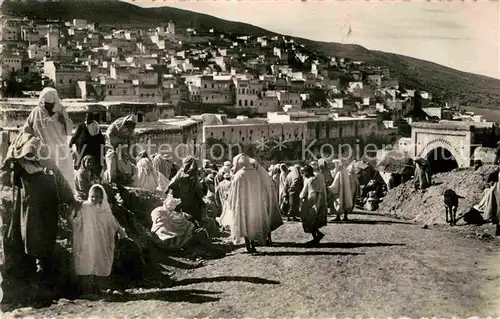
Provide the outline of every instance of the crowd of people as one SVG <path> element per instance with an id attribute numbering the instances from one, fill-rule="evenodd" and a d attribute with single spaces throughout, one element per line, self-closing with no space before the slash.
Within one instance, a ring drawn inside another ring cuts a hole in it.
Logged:
<path id="1" fill-rule="evenodd" d="M 346 218 L 353 209 L 359 186 L 356 174 L 341 161 L 328 162 L 323 160 L 300 166 L 272 165 L 267 170 L 260 162 L 241 153 L 220 167 L 207 161 L 200 162 L 192 156 L 184 158 L 180 169 L 165 156 L 133 149 L 133 136 L 137 121 L 135 114 L 116 119 L 102 135 L 99 124 L 89 114 L 84 123 L 78 125 L 68 144 L 73 125 L 54 88 L 45 88 L 40 95 L 38 106 L 34 108 L 5 155 L 2 170 L 11 174 L 14 205 L 13 213 L 8 218 L 8 230 L 4 239 L 6 271 L 25 280 L 42 282 L 50 288 L 57 275 L 53 260 L 58 232 L 58 221 L 62 217 L 68 220 L 72 228 L 73 261 L 75 274 L 80 276 L 83 292 L 94 293 L 102 288 L 103 279 L 111 275 L 116 237 L 130 239 L 114 215 L 108 197 L 109 184 L 141 188 L 164 197 L 164 204 L 151 212 L 151 230 L 160 246 L 167 250 L 181 249 L 189 244 L 210 249 L 210 236 L 213 229 L 223 228 L 228 231 L 234 244 L 245 244 L 248 252 L 256 252 L 256 246 L 272 244 L 271 233 L 283 224 L 283 216 L 291 221 L 301 221 L 304 231 L 313 235 L 308 245 L 317 245 L 325 235 L 319 230 L 326 225 L 328 212 Z"/>
<path id="2" fill-rule="evenodd" d="M 191 245 L 208 250 L 212 249 L 210 236 L 220 228 L 230 232 L 230 239 L 235 245 L 244 244 L 248 253 L 255 253 L 259 245 L 272 245 L 272 232 L 283 225 L 283 219 L 293 222 L 301 222 L 304 233 L 311 234 L 312 238 L 306 245 L 317 246 L 325 235 L 320 231 L 327 223 L 327 215 L 335 215 L 337 220 L 348 220 L 362 189 L 354 165 L 342 160 L 329 161 L 325 159 L 288 166 L 284 163 L 272 165 L 267 169 L 260 163 L 246 154 L 239 154 L 219 167 L 206 159 L 201 163 L 191 156 L 184 158 L 180 169 L 163 154 L 152 154 L 134 149 L 133 136 L 137 121 L 135 114 L 122 117 L 113 122 L 102 135 L 99 124 L 89 115 L 84 123 L 80 124 L 68 144 L 73 125 L 54 88 L 45 88 L 40 95 L 38 106 L 33 110 L 16 138 L 7 150 L 2 169 L 12 174 L 14 208 L 4 240 L 6 271 L 25 280 L 43 282 L 50 290 L 57 275 L 53 261 L 60 216 L 67 218 L 72 226 L 72 236 L 74 272 L 80 277 L 82 292 L 92 294 L 102 290 L 112 270 L 116 235 L 126 240 L 131 240 L 114 215 L 109 200 L 109 184 L 139 188 L 158 194 L 164 199 L 163 205 L 151 211 L 151 232 L 159 246 L 168 251 L 175 251 Z M 415 183 L 418 189 L 430 186 L 430 175 L 424 162 L 416 160 L 417 166 Z M 497 184 L 489 193 L 491 199 L 500 198 Z"/>

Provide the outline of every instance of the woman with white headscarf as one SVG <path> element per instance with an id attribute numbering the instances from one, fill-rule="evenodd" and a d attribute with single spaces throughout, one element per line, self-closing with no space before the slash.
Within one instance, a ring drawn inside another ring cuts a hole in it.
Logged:
<path id="1" fill-rule="evenodd" d="M 103 186 L 99 184 L 95 184 L 90 189 L 88 199 L 82 205 L 72 218 L 73 234 L 73 253 L 75 269 L 77 275 L 82 276 L 83 283 L 87 284 L 86 290 L 91 293 L 99 289 L 104 277 L 108 277 L 111 273 L 114 260 L 115 250 L 115 237 L 118 233 L 121 238 L 127 238 L 126 232 L 121 226 L 113 214 L 108 199 L 106 192 Z"/>
<path id="2" fill-rule="evenodd" d="M 109 183 L 118 183 L 125 186 L 131 185 L 136 177 L 136 168 L 132 159 L 134 157 L 130 149 L 133 135 L 137 121 L 137 117 L 132 114 L 121 118 L 114 121 L 108 128 L 105 135 L 106 139 L 106 147 L 107 149 L 105 158 L 106 162 L 106 169 L 104 177 L 104 180 Z"/>
<path id="3" fill-rule="evenodd" d="M 31 134 L 41 140 L 43 146 L 40 150 L 40 160 L 43 165 L 50 168 L 51 161 L 44 163 L 43 159 L 51 159 L 59 169 L 70 186 L 74 191 L 75 187 L 75 174 L 72 155 L 67 140 L 72 131 L 73 124 L 66 111 L 59 99 L 57 91 L 53 88 L 44 88 L 41 92 L 38 102 L 38 106 L 33 109 L 20 132 Z"/>
<path id="4" fill-rule="evenodd" d="M 347 220 L 347 214 L 352 211 L 353 205 L 353 201 L 351 188 L 351 184 L 349 176 L 344 164 L 341 160 L 334 160 L 333 163 L 335 167 L 333 174 L 334 178 L 333 182 L 328 188 L 329 192 L 334 196 L 334 207 L 337 215 L 336 220 L 340 220 L 340 216 L 344 213 L 344 220 Z"/>

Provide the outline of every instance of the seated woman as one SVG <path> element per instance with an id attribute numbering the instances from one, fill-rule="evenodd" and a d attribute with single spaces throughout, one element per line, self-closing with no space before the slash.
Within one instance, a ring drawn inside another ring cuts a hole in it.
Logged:
<path id="1" fill-rule="evenodd" d="M 175 210 L 181 202 L 181 200 L 173 197 L 170 192 L 164 202 L 163 206 L 157 208 L 152 211 L 151 216 L 153 224 L 151 230 L 159 238 L 161 248 L 168 250 L 178 250 L 193 249 L 197 255 L 215 254 L 218 255 L 221 253 L 212 243 L 205 229 L 196 227 L 191 216 L 185 213 Z"/>
<path id="2" fill-rule="evenodd" d="M 190 222 L 191 217 L 186 213 L 175 211 L 176 207 L 181 203 L 180 199 L 174 197 L 169 194 L 161 207 L 154 209 L 151 214 L 152 224 L 151 232 L 157 235 L 162 243 L 162 247 L 166 249 L 179 249 L 185 246 L 189 241 L 192 238 L 195 227 L 194 223 Z"/>
<path id="3" fill-rule="evenodd" d="M 85 201 L 87 199 L 91 186 L 95 184 L 99 184 L 99 177 L 95 175 L 95 165 L 96 165 L 94 157 L 89 154 L 82 159 L 80 167 L 77 172 L 75 178 L 76 198 L 81 201 Z"/>

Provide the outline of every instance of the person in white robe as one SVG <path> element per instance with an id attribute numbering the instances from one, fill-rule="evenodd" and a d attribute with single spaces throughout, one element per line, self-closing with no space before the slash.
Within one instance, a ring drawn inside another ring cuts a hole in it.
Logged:
<path id="1" fill-rule="evenodd" d="M 157 192 L 159 185 L 159 174 L 154 168 L 153 163 L 145 154 L 137 163 L 137 176 L 134 182 L 133 187 L 139 188 L 153 192 Z"/>
<path id="2" fill-rule="evenodd" d="M 260 174 L 257 170 L 250 162 L 250 158 L 244 154 L 239 154 L 233 160 L 233 166 L 234 176 L 231 184 L 227 208 L 221 217 L 221 222 L 222 226 L 231 228 L 231 239 L 235 245 L 245 242 L 247 251 L 251 253 L 256 252 L 255 244 L 265 244 L 271 229 L 269 214 L 267 208 L 268 194 L 262 191 L 264 187 Z"/>
<path id="3" fill-rule="evenodd" d="M 475 209 L 484 214 L 483 219 L 491 223 L 496 226 L 495 236 L 500 236 L 500 224 L 499 220 L 500 202 L 500 172 L 499 174 L 499 180 L 494 183 L 491 187 L 487 188 L 484 192 L 483 197 L 480 202 L 480 203 L 474 206 Z"/>
<path id="4" fill-rule="evenodd" d="M 86 276 L 82 280 L 85 286 L 84 289 L 86 293 L 92 294 L 97 292 L 103 277 L 108 277 L 111 273 L 114 258 L 115 244 L 115 236 L 118 232 L 121 238 L 128 238 L 124 230 L 120 225 L 112 213 L 104 187 L 99 184 L 91 186 L 88 199 L 82 205 L 76 214 L 72 219 L 73 233 L 73 253 L 76 275 L 81 276 Z"/>
<path id="5" fill-rule="evenodd" d="M 27 119 L 25 124 L 20 132 L 31 134 L 40 139 L 42 143 L 42 147 L 39 155 L 42 165 L 50 168 L 51 163 L 54 163 L 61 172 L 73 191 L 75 188 L 75 174 L 72 154 L 68 144 L 68 137 L 72 131 L 73 123 L 61 103 L 57 91 L 53 88 L 46 87 L 41 91 L 37 106 L 31 112 Z M 44 161 L 44 159 L 50 159 L 53 161 Z"/>
<path id="6" fill-rule="evenodd" d="M 105 135 L 106 141 L 106 156 L 105 154 L 106 170 L 104 173 L 104 180 L 108 183 L 116 183 L 125 186 L 130 186 L 138 175 L 134 161 L 135 155 L 133 152 L 137 150 L 132 148 L 132 138 L 137 122 L 137 116 L 133 114 L 120 118 L 114 121 L 108 128 Z"/>
<path id="7" fill-rule="evenodd" d="M 215 200 L 217 207 L 218 205 L 218 210 L 221 214 L 222 215 L 227 205 L 229 194 L 231 183 L 231 177 L 230 173 L 225 173 L 224 176 L 224 180 L 223 180 L 216 186 L 215 191 Z M 221 216 L 217 216 L 217 220 L 219 217 Z"/>
<path id="8" fill-rule="evenodd" d="M 334 160 L 333 163 L 335 167 L 333 174 L 333 182 L 328 188 L 329 192 L 334 196 L 334 204 L 335 212 L 337 216 L 335 220 L 338 221 L 341 219 L 340 215 L 344 214 L 344 220 L 348 220 L 347 214 L 352 211 L 353 207 L 353 200 L 351 188 L 351 184 L 349 176 L 344 164 L 341 160 Z"/>
<path id="9" fill-rule="evenodd" d="M 157 235 L 161 243 L 162 248 L 170 250 L 174 250 L 183 248 L 188 243 L 192 237 L 194 232 L 195 226 L 191 221 L 189 221 L 190 216 L 185 213 L 176 210 L 176 207 L 180 204 L 181 200 L 169 194 L 164 202 L 162 206 L 156 208 L 152 211 L 151 216 L 152 223 L 151 232 Z"/>
<path id="10" fill-rule="evenodd" d="M 152 156 L 153 166 L 158 175 L 158 188 L 157 188 L 160 193 L 165 193 L 167 189 L 170 182 L 169 177 L 170 177 L 173 164 L 166 156 L 159 153 Z"/>
<path id="11" fill-rule="evenodd" d="M 266 245 L 272 245 L 271 232 L 283 225 L 283 221 L 279 210 L 278 189 L 273 185 L 273 181 L 271 177 L 267 172 L 254 158 L 249 161 L 253 164 L 260 176 L 263 187 L 261 190 L 266 196 L 266 207 L 265 209 L 268 214 L 270 224 L 270 231 L 268 237 L 266 241 Z"/>
<path id="12" fill-rule="evenodd" d="M 231 162 L 227 161 L 223 163 L 223 165 L 218 171 L 215 177 L 214 182 L 214 186 L 217 187 L 219 183 L 223 181 L 224 180 L 224 176 L 226 173 L 230 174 L 231 172 L 231 166 L 232 166 Z"/>

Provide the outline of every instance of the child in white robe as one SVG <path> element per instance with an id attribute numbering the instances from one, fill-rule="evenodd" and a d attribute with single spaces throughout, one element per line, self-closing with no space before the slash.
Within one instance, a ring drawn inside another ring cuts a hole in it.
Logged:
<path id="1" fill-rule="evenodd" d="M 97 184 L 90 188 L 88 199 L 82 205 L 72 220 L 73 230 L 73 252 L 76 274 L 82 278 L 85 294 L 99 293 L 98 286 L 104 282 L 103 278 L 108 277 L 111 273 L 114 258 L 115 242 L 115 236 L 118 232 L 121 238 L 128 238 L 124 230 L 113 215 L 107 199 L 107 195 L 104 189 L 101 185 Z"/>

